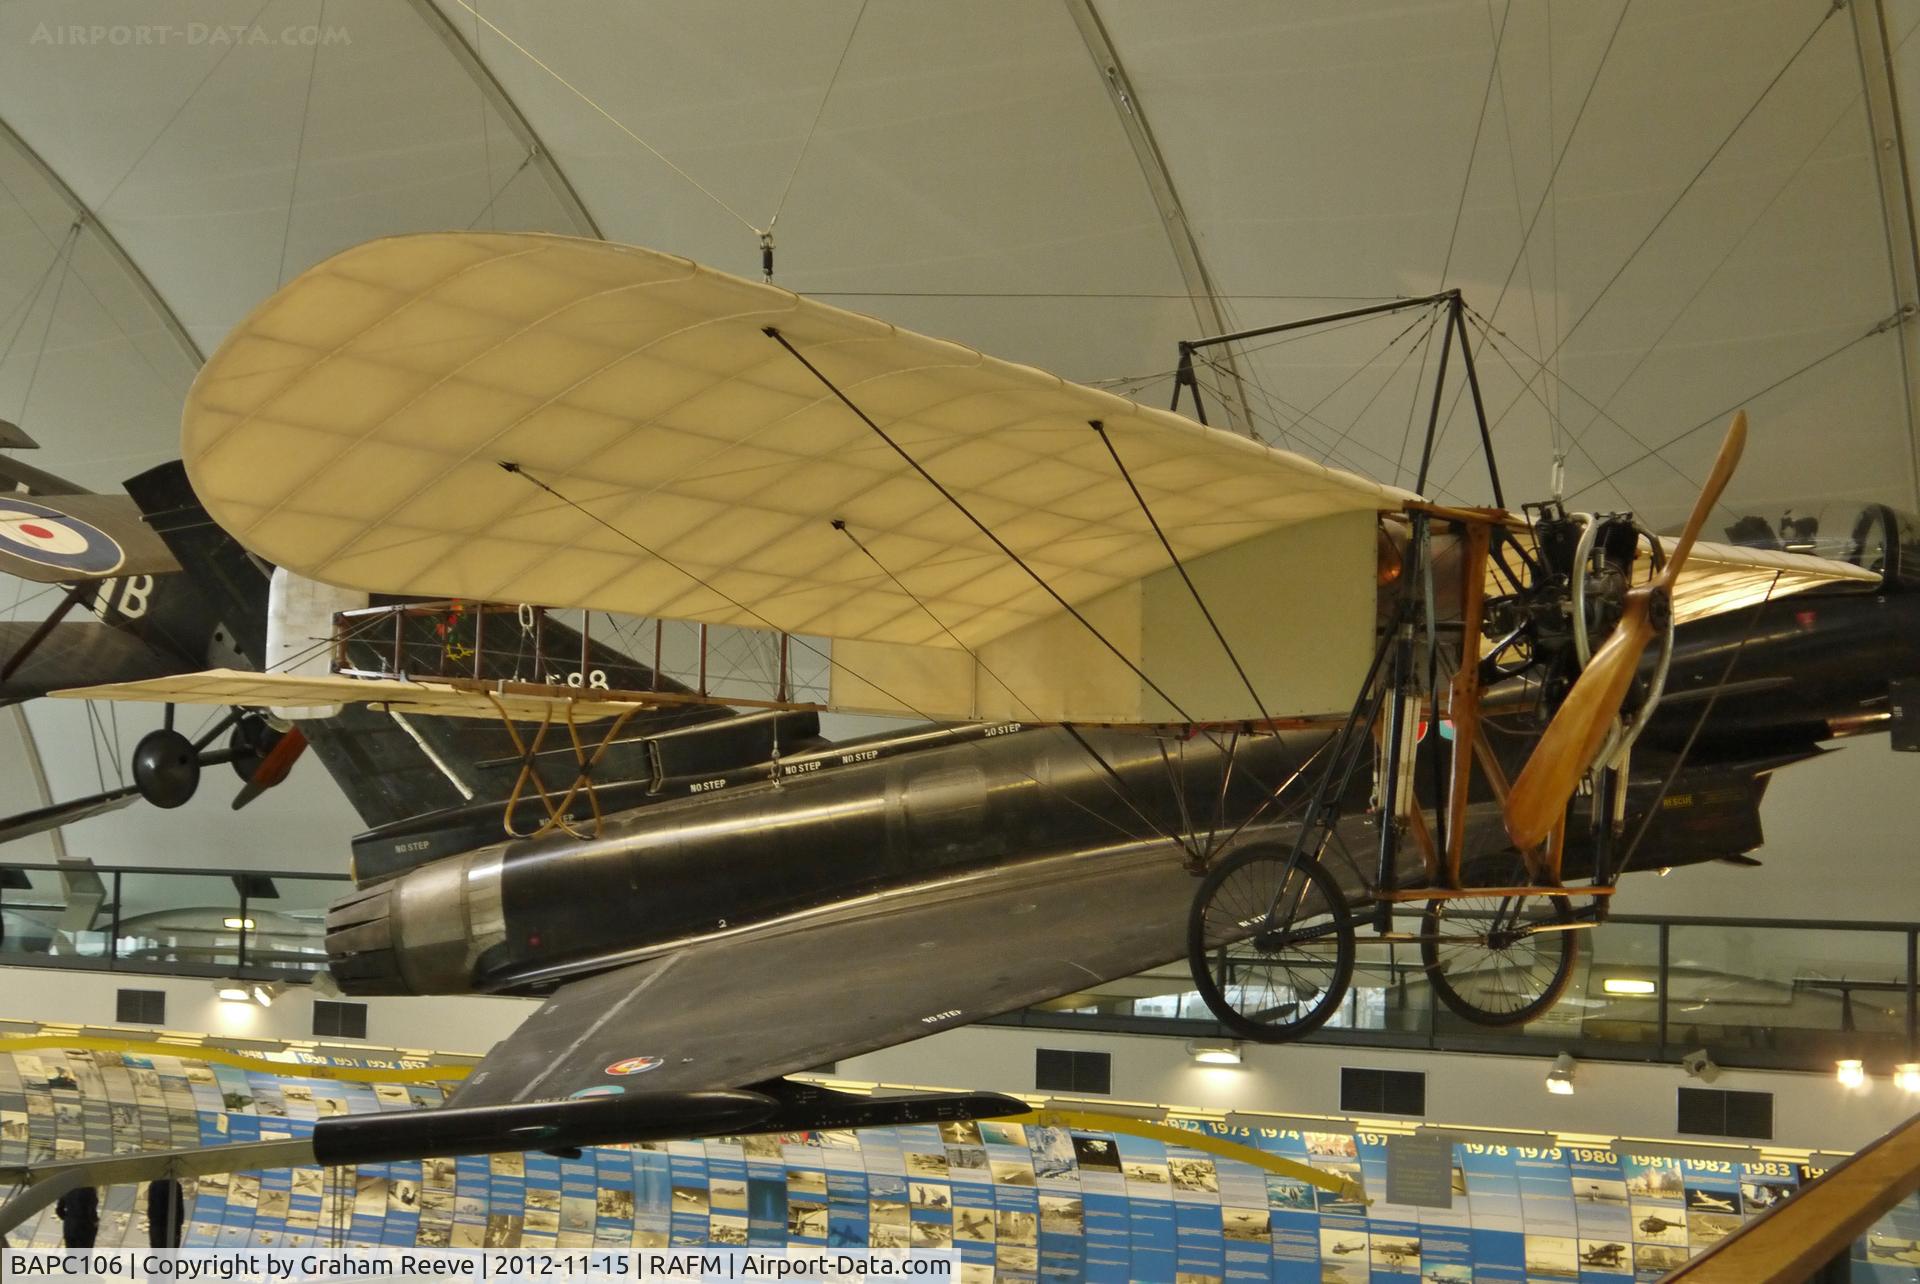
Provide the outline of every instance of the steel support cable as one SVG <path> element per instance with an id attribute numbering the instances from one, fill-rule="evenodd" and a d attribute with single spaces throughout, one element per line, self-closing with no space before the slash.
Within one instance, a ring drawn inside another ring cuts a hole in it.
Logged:
<path id="1" fill-rule="evenodd" d="M 1559 150 L 1535 208 L 1523 232 L 1519 248 L 1506 274 L 1491 313 L 1497 314 L 1521 262 L 1527 255 L 1531 239 L 1556 184 L 1558 175 L 1567 156 L 1612 53 L 1633 0 L 1624 0 L 1601 56 L 1577 109 L 1566 139 Z"/>
<path id="2" fill-rule="evenodd" d="M 1811 30 L 1702 163 L 1582 312 L 1559 338 L 1553 350 L 1547 354 L 1546 361 L 1551 361 L 1560 352 L 1689 194 L 1809 47 L 1825 25 L 1844 6 L 1830 3 Z"/>
<path id="3" fill-rule="evenodd" d="M 69 233 L 60 272 L 48 310 L 47 319 L 20 404 L 19 418 L 25 421 L 32 396 L 46 351 L 49 345 L 67 280 L 73 275 L 73 253 L 77 247 L 80 224 L 76 222 Z"/>
<path id="4" fill-rule="evenodd" d="M 291 229 L 297 202 L 298 185 L 306 138 L 311 117 L 311 106 L 314 86 L 317 79 L 318 57 L 323 40 L 316 38 L 313 44 L 293 162 L 277 271 L 276 288 L 285 283 L 288 251 L 290 244 Z M 324 32 L 327 0 L 319 0 L 317 27 Z"/>
<path id="5" fill-rule="evenodd" d="M 1501 50 L 1512 5 L 1509 0 L 1494 42 L 1490 64 L 1468 157 L 1448 243 L 1439 277 L 1440 287 L 1446 288 L 1451 262 L 1456 245 L 1482 135 L 1495 81 L 1499 75 Z"/>
<path id="6" fill-rule="evenodd" d="M 1734 401 L 1727 406 L 1576 491 L 1567 498 L 1572 499 L 1601 484 L 1610 482 L 1615 477 L 1707 427 L 1724 422 L 1729 415 L 1832 360 L 1861 343 L 1885 333 L 1891 332 L 1909 321 L 1904 314 L 1898 314 L 1761 388 Z"/>
<path id="7" fill-rule="evenodd" d="M 1727 265 L 1752 236 L 1766 216 L 1797 181 L 1860 102 L 1862 95 L 1854 95 L 1825 132 L 1765 203 L 1743 231 L 1679 308 L 1665 327 L 1644 350 L 1626 374 L 1594 409 L 1594 413 L 1580 432 L 1590 431 L 1594 423 L 1603 419 L 1626 431 L 1608 412 L 1610 407 Z M 1592 401 L 1576 391 L 1576 395 L 1592 406 Z M 1554 377 L 1567 387 L 1563 377 L 1556 372 Z"/>
<path id="8" fill-rule="evenodd" d="M 1558 355 L 1711 167 L 1804 53 L 1840 6 L 1830 5 L 1786 61 L 1774 74 L 1704 161 L 1698 167 L 1636 245 L 1543 359 L 1533 358 L 1544 372 Z M 1609 421 L 1641 449 L 1648 450 L 1646 443 L 1618 421 L 1608 416 Z M 1691 484 L 1693 479 L 1660 453 L 1662 448 L 1653 448 L 1650 453 Z M 1519 402 L 1521 394 L 1517 394 L 1493 424 L 1495 429 Z M 1583 432 L 1592 428 L 1591 419 Z"/>
<path id="9" fill-rule="evenodd" d="M 1316 412 L 1353 382 L 1362 372 L 1384 358 L 1425 320 L 1430 327 L 1433 323 L 1433 316 L 1417 316 L 1372 356 L 1358 366 L 1329 391 L 1302 412 L 1300 418 L 1323 422 L 1316 418 Z M 1330 459 L 1333 451 L 1345 442 L 1380 395 L 1404 366 L 1406 357 L 1401 362 L 1356 414 L 1344 429 L 1340 431 L 1322 459 L 1323 464 Z M 1209 366 L 1219 370 L 1211 359 L 1206 359 Z M 1407 358 L 1414 350 L 1409 346 Z"/>
<path id="10" fill-rule="evenodd" d="M 922 465 L 790 343 L 776 327 L 768 326 L 763 331 L 784 349 L 921 477 L 1117 659 L 1156 694 L 1188 724 L 1198 725 L 1199 721 L 1189 713 L 1060 593 L 1031 567 Z"/>
<path id="11" fill-rule="evenodd" d="M 1322 458 L 1323 463 L 1333 462 L 1335 450 L 1341 445 L 1346 444 L 1353 429 L 1358 426 L 1359 416 L 1344 430 L 1339 430 L 1322 418 L 1298 407 L 1269 389 L 1252 372 L 1241 375 L 1243 380 L 1251 384 L 1269 404 L 1277 402 L 1291 412 L 1301 415 L 1300 423 L 1311 422 L 1318 425 L 1327 432 L 1335 434 L 1335 443 Z M 1352 445 L 1378 458 L 1382 466 L 1394 464 L 1394 459 L 1366 442 L 1352 438 Z M 1392 379 L 1410 358 L 1414 349 L 1410 348 L 1407 355 L 1375 396 L 1362 410 L 1362 414 L 1390 384 Z M 1218 368 L 1208 357 L 1196 352 L 1196 359 L 1200 364 L 1218 372 Z M 1365 466 L 1346 458 L 1341 460 L 1342 466 L 1351 467 L 1359 471 L 1366 471 Z M 1305 434 L 1316 448 L 1327 445 L 1325 441 L 1314 434 Z M 1283 432 L 1275 419 L 1273 427 Z M 1254 415 L 1258 419 L 1257 413 L 1250 410 Z"/>
<path id="12" fill-rule="evenodd" d="M 1276 395 L 1249 374 L 1244 375 L 1199 350 L 1185 350 L 1190 356 L 1213 371 L 1223 381 L 1251 384 L 1266 404 L 1270 424 L 1286 448 L 1293 449 L 1288 442 L 1289 434 L 1297 433 L 1312 442 L 1317 450 L 1323 443 L 1303 427 L 1303 421 L 1312 417 L 1312 412 L 1320 403 L 1293 416 L 1292 421 L 1283 427 L 1280 421 L 1283 415 L 1275 407 Z M 1375 313 L 1324 326 L 1299 329 L 1251 346 L 1241 345 L 1238 350 L 1240 355 L 1249 358 L 1289 344 L 1326 336 L 1387 317 L 1398 315 L 1396 311 Z M 1396 336 L 1354 371 L 1355 375 L 1381 357 L 1405 334 L 1404 329 L 1401 336 Z M 1189 362 L 1171 372 L 1177 377 L 1184 371 L 1190 375 L 1198 374 Z M 1232 311 L 1222 300 L 1216 299 L 1225 315 L 1230 316 Z M 1216 400 L 1225 401 L 1216 386 L 1214 394 Z M 1406 329 L 1410 330 L 1420 324 L 1417 317 Z M 1247 406 L 1249 417 L 1254 415 L 1253 407 Z M 1194 395 L 1199 396 L 1197 381 Z M 1331 426 L 1315 419 L 1330 430 Z"/>
<path id="13" fill-rule="evenodd" d="M 1159 542 L 1248 693 L 1262 721 L 1270 723 L 1272 719 L 1264 702 L 1224 633 L 1144 497 L 1107 432 L 1103 421 L 1091 420 L 1089 425 L 1100 439 Z"/>
<path id="14" fill-rule="evenodd" d="M 839 531 L 938 627 L 985 673 L 1015 701 L 1025 708 L 1030 719 L 1041 721 L 1031 704 L 1017 693 L 922 600 L 915 594 L 869 549 L 844 520 L 835 519 L 831 526 Z M 1122 803 L 1152 831 L 1164 839 L 1185 847 L 1186 843 L 1167 833 L 1137 806 L 1124 780 L 1107 759 L 1069 726 L 1068 732 L 1105 775 L 1110 787 Z M 1180 804 L 1184 812 L 1184 797 Z"/>
<path id="15" fill-rule="evenodd" d="M 1523 395 L 1531 395 L 1539 404 L 1550 423 L 1560 423 L 1557 414 L 1508 357 L 1503 348 L 1493 338 L 1494 330 L 1480 317 L 1469 309 L 1473 325 L 1480 331 L 1484 346 L 1495 354 L 1521 384 L 1524 390 Z M 1598 472 L 1603 467 L 1578 438 L 1568 433 L 1568 443 L 1581 453 Z M 1625 507 L 1632 508 L 1632 504 L 1616 484 L 1613 488 Z M 1455 473 L 1467 465 L 1464 460 Z"/>
<path id="16" fill-rule="evenodd" d="M 68 249 L 68 241 L 78 237 L 82 225 L 77 221 L 70 226 L 67 239 L 55 244 L 55 252 L 49 259 L 33 287 L 11 314 L 0 323 L 0 327 L 13 326 L 5 346 L 0 348 L 0 364 L 4 364 L 11 354 L 35 306 L 55 268 L 60 266 L 64 260 Z"/>
<path id="17" fill-rule="evenodd" d="M 755 619 L 762 627 L 777 633 L 785 632 L 761 614 L 590 510 L 512 461 L 498 461 L 504 471 L 519 476 L 625 542 L 684 577 L 697 586 L 715 594 L 739 611 Z M 829 666 L 862 683 L 927 723 L 936 724 L 940 721 L 871 679 L 857 672 L 825 651 L 802 638 L 788 632 L 789 640 L 817 656 Z M 1023 771 L 1022 775 L 1042 789 L 1072 801 L 1064 792 Z M 1105 821 L 1124 837 L 1138 838 L 1106 816 Z M 978 742 L 956 740 L 956 744 L 974 744 Z M 946 734 L 954 734 L 950 727 Z"/>
<path id="18" fill-rule="evenodd" d="M 835 64 L 789 174 L 776 202 L 765 231 L 770 236 L 812 142 L 829 100 L 838 80 L 867 8 L 868 0 L 861 0 L 838 59 Z"/>
<path id="19" fill-rule="evenodd" d="M 631 140 L 637 144 L 757 236 L 762 232 L 754 224 L 648 142 L 599 103 L 496 24 L 481 14 L 469 0 L 450 0 L 472 15 L 476 20 Z"/>

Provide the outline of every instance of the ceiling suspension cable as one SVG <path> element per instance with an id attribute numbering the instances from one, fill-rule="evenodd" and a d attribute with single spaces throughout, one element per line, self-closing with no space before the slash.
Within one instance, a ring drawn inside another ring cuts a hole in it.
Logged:
<path id="1" fill-rule="evenodd" d="M 771 282 L 773 273 L 773 235 L 775 226 L 813 139 L 848 56 L 867 7 L 868 0 L 861 1 L 842 48 L 786 180 L 775 203 L 773 211 L 764 230 L 759 230 L 763 252 L 763 269 L 767 280 Z"/>
<path id="2" fill-rule="evenodd" d="M 77 221 L 71 227 L 62 255 L 59 259 L 61 269 L 48 310 L 47 318 L 21 400 L 18 418 L 22 422 L 26 421 L 32 394 L 51 338 L 66 283 L 72 273 L 72 257 L 77 244 L 81 224 Z"/>
<path id="3" fill-rule="evenodd" d="M 1439 278 L 1439 288 L 1447 288 L 1451 262 L 1457 242 L 1465 206 L 1470 190 L 1472 177 L 1494 85 L 1500 71 L 1501 49 L 1513 5 L 1509 0 L 1494 41 L 1491 61 L 1473 136 L 1469 149 L 1466 167 Z"/>
<path id="4" fill-rule="evenodd" d="M 554 68 L 480 12 L 469 0 L 452 0 L 490 31 L 596 113 L 757 236 L 761 231 L 752 222 L 674 162 Z"/>
<path id="5" fill-rule="evenodd" d="M 1734 401 L 1727 407 L 1685 429 L 1570 495 L 1571 500 L 1603 483 L 1611 483 L 1613 478 L 1668 449 L 1702 429 L 1725 422 L 1727 416 L 1834 359 L 1865 341 L 1895 330 L 1912 321 L 1912 314 L 1903 308 L 1866 331 L 1761 388 Z"/>
<path id="6" fill-rule="evenodd" d="M 1571 339 L 1656 235 L 1679 206 L 1810 46 L 1841 6 L 1829 5 L 1808 33 L 1735 122 L 1732 127 L 1683 185 L 1680 190 L 1579 315 L 1564 333 L 1558 334 L 1556 344 L 1543 359 L 1526 352 L 1516 344 L 1517 348 L 1544 373 L 1556 380 L 1558 386 L 1572 392 L 1584 402 L 1599 409 L 1598 405 L 1565 382 L 1548 364 L 1556 359 Z M 1679 476 L 1690 483 L 1694 480 L 1660 453 L 1662 448 L 1651 448 L 1634 433 L 1609 416 L 1607 420 L 1638 446 L 1664 461 Z M 1522 394 L 1516 394 L 1494 422 L 1493 427 L 1497 428 L 1520 401 Z M 1498 298 L 1493 310 L 1485 320 L 1490 326 L 1500 307 Z M 1536 375 L 1528 379 L 1522 388 L 1529 386 Z M 1504 286 L 1500 297 L 1505 298 Z M 1511 336 L 1505 336 L 1513 343 Z"/>
<path id="7" fill-rule="evenodd" d="M 0 366 L 4 366 L 27 323 L 35 306 L 54 270 L 65 262 L 71 246 L 81 230 L 81 223 L 77 221 L 69 227 L 67 237 L 55 245 L 55 251 L 32 289 L 4 324 L 17 321 L 4 347 L 0 347 Z"/>

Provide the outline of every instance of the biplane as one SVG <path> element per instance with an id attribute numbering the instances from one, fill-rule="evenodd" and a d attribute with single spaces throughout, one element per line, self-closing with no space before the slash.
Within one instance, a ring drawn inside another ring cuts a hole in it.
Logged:
<path id="1" fill-rule="evenodd" d="M 459 1105 L 543 1101 L 632 1088 L 738 1088 L 1057 996 L 1186 955 L 1222 1021 L 1257 1038 L 1297 1038 L 1337 1010 L 1366 912 L 1377 935 L 1421 940 L 1436 989 L 1457 1010 L 1494 1024 L 1537 1016 L 1564 987 L 1577 937 L 1625 870 L 1736 856 L 1758 840 L 1752 814 L 1767 772 L 1815 752 L 1811 743 L 1701 734 L 1699 712 L 1721 703 L 1730 648 L 1748 679 L 1767 670 L 1753 623 L 1790 594 L 1808 594 L 1831 631 L 1888 582 L 1889 568 L 1697 539 L 1740 449 L 1738 424 L 1685 533 L 1668 540 L 1628 516 L 1447 506 L 1113 395 L 660 253 L 560 237 L 471 233 L 394 237 L 347 250 L 282 288 L 229 337 L 195 381 L 183 422 L 184 469 L 210 521 L 253 556 L 305 579 L 401 600 L 337 613 L 322 671 L 181 674 L 60 694 L 247 707 L 361 705 L 427 718 L 491 718 L 512 744 L 512 785 L 476 836 L 471 809 L 412 819 L 356 844 L 360 889 L 330 911 L 328 949 L 341 987 L 356 993 L 518 992 L 548 999 L 456 1094 Z M 669 732 L 629 733 L 650 711 L 728 702 L 713 693 L 550 680 L 541 659 L 542 606 L 762 630 L 827 671 L 823 699 L 777 691 L 749 712 Z M 821 740 L 821 708 L 912 717 L 917 727 L 850 741 Z M 1827 719 L 1828 688 L 1799 693 L 1768 684 L 1754 717 Z M 460 647 L 409 647 L 420 617 L 459 604 Z M 1459 310 L 1458 294 L 1384 305 Z M 1398 907 L 1425 908 L 1408 933 Z"/>

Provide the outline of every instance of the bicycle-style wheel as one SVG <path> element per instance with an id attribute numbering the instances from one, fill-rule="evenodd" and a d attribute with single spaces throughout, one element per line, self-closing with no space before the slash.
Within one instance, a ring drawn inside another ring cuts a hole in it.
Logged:
<path id="1" fill-rule="evenodd" d="M 1341 1007 L 1352 977 L 1356 951 L 1355 930 L 1344 892 L 1318 862 L 1294 862 L 1287 848 L 1254 845 L 1217 864 L 1201 882 L 1190 913 L 1188 936 L 1189 960 L 1196 986 L 1212 1013 L 1235 1034 L 1257 1041 L 1278 1043 L 1297 1039 L 1320 1027 Z"/>
<path id="2" fill-rule="evenodd" d="M 1512 1026 L 1528 1023 L 1548 1011 L 1568 988 L 1578 956 L 1578 932 L 1563 926 L 1574 922 L 1570 901 L 1566 896 L 1534 895 L 1517 897 L 1473 896 L 1430 900 L 1422 917 L 1421 956 L 1429 981 L 1441 1003 L 1466 1020 L 1486 1026 Z"/>

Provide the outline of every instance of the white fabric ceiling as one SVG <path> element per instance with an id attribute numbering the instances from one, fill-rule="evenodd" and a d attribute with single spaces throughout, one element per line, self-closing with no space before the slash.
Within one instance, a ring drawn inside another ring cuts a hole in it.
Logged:
<path id="1" fill-rule="evenodd" d="M 1178 341 L 1213 329 L 1215 311 L 1194 306 L 1163 208 L 1129 138 L 1127 109 L 1148 122 L 1226 325 L 1246 326 L 1450 286 L 1509 337 L 1477 349 L 1510 502 L 1543 495 L 1558 440 L 1576 503 L 1676 516 L 1706 467 L 1724 409 L 1747 403 L 1755 430 L 1732 507 L 1871 498 L 1920 508 L 1900 329 L 1867 337 L 1898 305 L 1855 24 L 1866 0 L 1836 12 L 1823 0 L 1225 0 L 1200 8 L 1134 0 L 1091 0 L 1118 61 L 1114 83 L 1067 0 L 979 0 L 974 3 L 569 0 L 433 0 L 15 0 L 0 7 L 0 116 L 97 217 L 67 243 L 74 209 L 28 160 L 0 141 L 0 410 L 44 443 L 34 462 L 100 487 L 175 453 L 179 403 L 193 364 L 101 237 L 110 232 L 196 345 L 207 350 L 277 283 L 332 252 L 384 232 L 471 227 L 590 232 L 752 273 L 758 228 L 775 216 L 780 284 L 1085 381 L 1165 373 Z M 1259 431 L 1315 457 L 1409 486 L 1425 410 L 1413 402 L 1422 332 L 1405 316 L 1237 353 Z M 1469 501 L 1488 493 L 1463 404 L 1439 448 L 1432 489 Z M 1883 0 L 1903 107 L 1920 94 L 1920 0 Z M 92 783 L 83 735 L 38 708 L 56 796 Z M 505 91 L 494 96 L 440 29 L 450 28 Z M 151 813 L 92 823 L 130 839 Z M 1122 385 L 1164 405 L 1165 377 Z M 558 170 L 529 155 L 529 126 Z"/>

